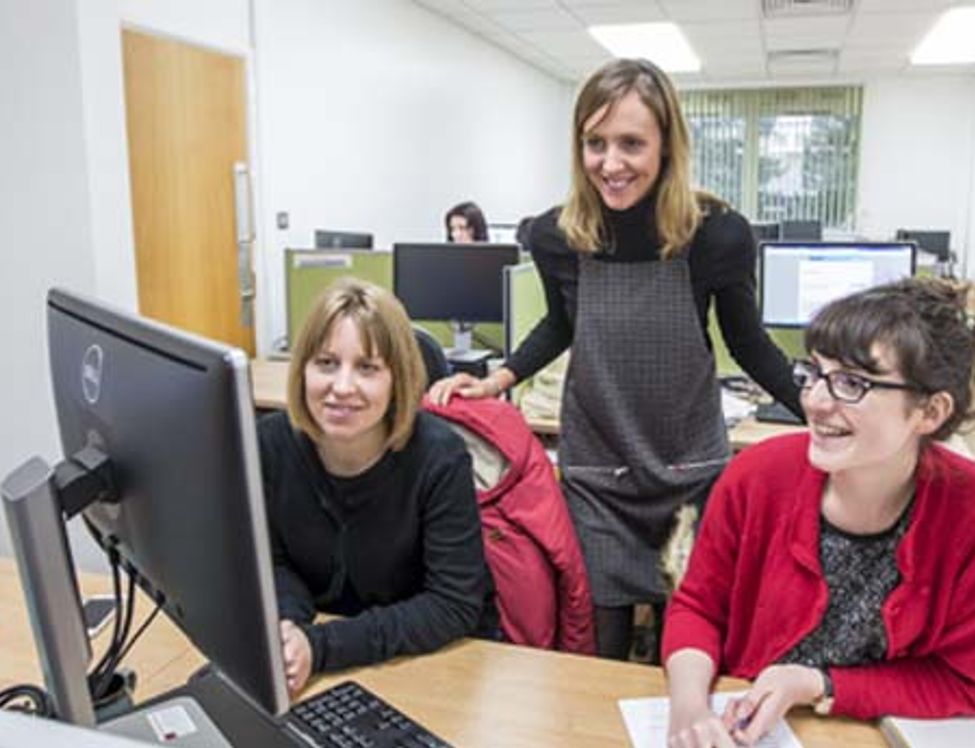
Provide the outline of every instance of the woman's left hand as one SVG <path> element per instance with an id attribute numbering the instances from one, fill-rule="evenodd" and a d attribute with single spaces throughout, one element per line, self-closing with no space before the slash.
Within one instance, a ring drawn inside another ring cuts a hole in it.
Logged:
<path id="1" fill-rule="evenodd" d="M 304 631 L 290 620 L 285 619 L 280 622 L 280 628 L 287 685 L 288 689 L 292 696 L 301 691 L 310 676 L 312 660 L 312 653 L 310 643 Z"/>
<path id="2" fill-rule="evenodd" d="M 787 664 L 769 666 L 763 670 L 745 695 L 728 703 L 722 719 L 734 739 L 741 743 L 752 745 L 771 730 L 778 721 L 795 705 L 811 703 L 821 695 L 824 687 L 822 674 L 817 669 L 801 665 Z"/>

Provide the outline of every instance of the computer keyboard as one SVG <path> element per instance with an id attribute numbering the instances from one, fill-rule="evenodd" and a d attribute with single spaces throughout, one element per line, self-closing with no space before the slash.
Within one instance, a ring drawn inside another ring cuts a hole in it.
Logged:
<path id="1" fill-rule="evenodd" d="M 765 422 L 800 425 L 804 422 L 784 405 L 776 400 L 770 403 L 762 403 L 758 404 L 755 414 L 755 419 L 760 422 Z"/>
<path id="2" fill-rule="evenodd" d="M 452 748 L 449 744 L 435 736 L 417 723 L 377 696 L 353 681 L 346 681 L 293 706 L 289 713 L 289 723 L 316 745 L 328 748 Z"/>

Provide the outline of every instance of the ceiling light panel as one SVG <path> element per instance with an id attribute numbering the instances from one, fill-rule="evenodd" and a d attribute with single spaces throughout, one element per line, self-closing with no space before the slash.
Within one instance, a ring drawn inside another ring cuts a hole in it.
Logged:
<path id="1" fill-rule="evenodd" d="M 915 65 L 937 65 L 970 64 L 975 62 L 975 6 L 952 8 L 943 14 L 913 52 L 911 56 L 911 63 Z"/>
<path id="2" fill-rule="evenodd" d="M 590 27 L 589 32 L 595 40 L 616 57 L 643 57 L 651 60 L 667 72 L 695 72 L 701 68 L 700 61 L 678 27 L 672 23 L 651 23 L 643 24 L 599 25 Z"/>

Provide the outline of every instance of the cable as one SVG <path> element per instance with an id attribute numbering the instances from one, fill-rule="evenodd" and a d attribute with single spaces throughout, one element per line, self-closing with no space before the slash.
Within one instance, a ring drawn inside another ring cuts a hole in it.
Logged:
<path id="1" fill-rule="evenodd" d="M 54 717 L 53 703 L 47 692 L 36 686 L 28 684 L 23 684 L 10 687 L 0 691 L 0 709 L 14 710 L 43 717 Z M 27 704 L 16 704 L 19 699 L 25 699 Z"/>

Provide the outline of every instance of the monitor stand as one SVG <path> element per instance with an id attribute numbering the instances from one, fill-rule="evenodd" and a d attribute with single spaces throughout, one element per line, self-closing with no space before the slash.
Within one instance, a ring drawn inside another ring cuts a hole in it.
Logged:
<path id="1" fill-rule="evenodd" d="M 493 356 L 492 350 L 471 348 L 474 323 L 452 321 L 451 326 L 454 338 L 453 346 L 445 351 L 447 360 L 452 372 L 465 372 L 478 377 L 485 377 L 488 373 L 487 361 Z"/>

